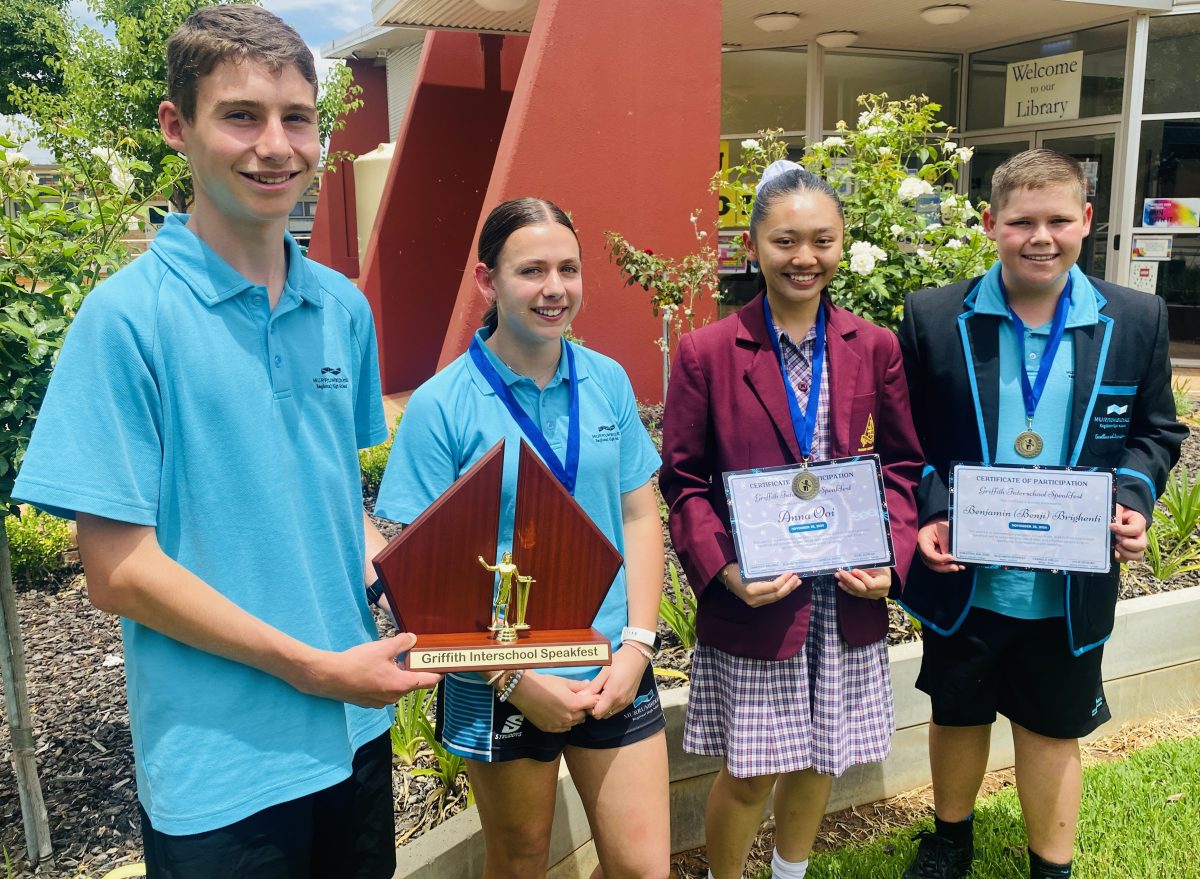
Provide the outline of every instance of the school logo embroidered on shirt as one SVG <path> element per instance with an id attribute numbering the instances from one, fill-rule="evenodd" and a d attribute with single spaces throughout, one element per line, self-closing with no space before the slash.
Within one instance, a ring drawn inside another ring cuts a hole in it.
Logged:
<path id="1" fill-rule="evenodd" d="M 1128 405 L 1122 405 L 1112 404 L 1108 406 L 1106 414 L 1113 415 L 1124 415 L 1128 410 Z"/>
<path id="2" fill-rule="evenodd" d="M 593 433 L 591 437 L 593 443 L 612 442 L 619 442 L 620 438 L 620 433 L 615 422 L 610 424 L 601 424 Z"/>
<path id="3" fill-rule="evenodd" d="M 321 367 L 320 374 L 312 379 L 315 390 L 345 390 L 349 388 L 349 376 L 342 376 L 342 367 Z"/>
<path id="4" fill-rule="evenodd" d="M 868 414 L 868 418 L 865 430 L 860 438 L 860 446 L 858 451 L 869 451 L 873 449 L 875 441 L 875 427 L 872 414 Z"/>

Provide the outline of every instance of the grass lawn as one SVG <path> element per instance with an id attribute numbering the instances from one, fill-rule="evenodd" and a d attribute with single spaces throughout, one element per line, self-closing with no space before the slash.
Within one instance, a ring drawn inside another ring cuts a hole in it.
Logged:
<path id="1" fill-rule="evenodd" d="M 1182 740 L 1162 742 L 1133 752 L 1124 758 L 1085 767 L 1084 794 L 1073 875 L 1078 879 L 1200 879 L 1200 736 Z M 1023 822 L 1015 789 L 1009 788 L 980 801 L 976 814 L 976 861 L 972 879 L 1025 879 L 1028 875 Z M 898 879 L 915 851 L 913 832 L 932 823 L 927 822 L 879 839 L 869 845 L 815 854 L 808 875 L 809 879 Z"/>

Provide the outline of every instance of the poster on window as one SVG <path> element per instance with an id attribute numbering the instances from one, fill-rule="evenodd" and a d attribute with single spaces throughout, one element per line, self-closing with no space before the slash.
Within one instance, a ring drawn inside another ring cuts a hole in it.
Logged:
<path id="1" fill-rule="evenodd" d="M 1187 227 L 1200 227 L 1200 198 L 1144 198 L 1143 208 L 1142 225 L 1148 227 L 1178 226 Z"/>
<path id="2" fill-rule="evenodd" d="M 1130 279 L 1130 285 L 1132 289 L 1153 294 L 1157 292 L 1159 262 L 1137 261 L 1131 264 Z"/>

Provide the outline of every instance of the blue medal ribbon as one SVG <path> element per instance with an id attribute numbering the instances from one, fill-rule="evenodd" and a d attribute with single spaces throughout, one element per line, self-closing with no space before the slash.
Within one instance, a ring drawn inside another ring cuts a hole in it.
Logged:
<path id="1" fill-rule="evenodd" d="M 765 294 L 763 300 L 765 321 L 780 370 L 787 398 L 791 420 L 803 462 L 807 463 L 812 458 L 812 447 L 819 405 L 819 399 L 824 363 L 824 354 L 826 338 L 826 324 L 824 304 L 819 301 L 816 318 L 812 373 L 806 409 L 801 413 L 797 397 L 789 378 L 777 332 L 774 325 L 768 298 Z"/>
<path id="2" fill-rule="evenodd" d="M 529 416 L 482 349 L 482 345 L 477 336 L 472 339 L 469 349 L 470 356 L 476 367 L 495 392 L 543 460 L 568 492 L 573 495 L 579 470 L 580 424 L 578 385 L 574 355 L 571 345 L 563 340 L 562 345 L 567 360 L 570 386 L 567 448 L 565 464 L 559 459 L 541 429 Z"/>
<path id="3" fill-rule="evenodd" d="M 1024 339 L 1026 326 L 1008 303 L 1008 296 L 1001 275 L 999 279 L 1000 289 L 1012 320 L 1020 366 L 1019 374 L 1028 427 L 1032 430 L 1033 417 L 1049 377 L 1055 356 L 1063 336 L 1070 303 L 1073 281 L 1069 273 L 1066 285 L 1061 293 L 1055 310 L 1045 351 L 1033 384 L 1031 385 L 1025 366 L 1026 355 Z"/>

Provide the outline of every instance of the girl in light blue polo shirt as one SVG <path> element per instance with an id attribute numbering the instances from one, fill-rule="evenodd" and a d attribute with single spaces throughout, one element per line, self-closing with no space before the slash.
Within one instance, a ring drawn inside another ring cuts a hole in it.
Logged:
<path id="1" fill-rule="evenodd" d="M 490 680 L 475 674 L 448 674 L 439 693 L 438 732 L 447 749 L 465 757 L 486 839 L 485 877 L 545 875 L 560 759 L 565 758 L 592 825 L 600 863 L 607 875 L 665 875 L 669 865 L 669 803 L 664 721 L 651 669 L 663 568 L 663 543 L 657 503 L 649 481 L 661 462 L 640 420 L 629 379 L 615 361 L 563 339 L 582 302 L 581 253 L 572 223 L 562 210 L 546 200 L 522 197 L 493 209 L 481 232 L 474 280 L 489 307 L 469 350 L 414 392 L 400 424 L 374 512 L 409 524 L 501 438 L 506 440 L 498 550 L 511 550 L 519 441 L 527 441 L 625 559 L 592 625 L 618 646 L 610 667 L 509 671 Z"/>

